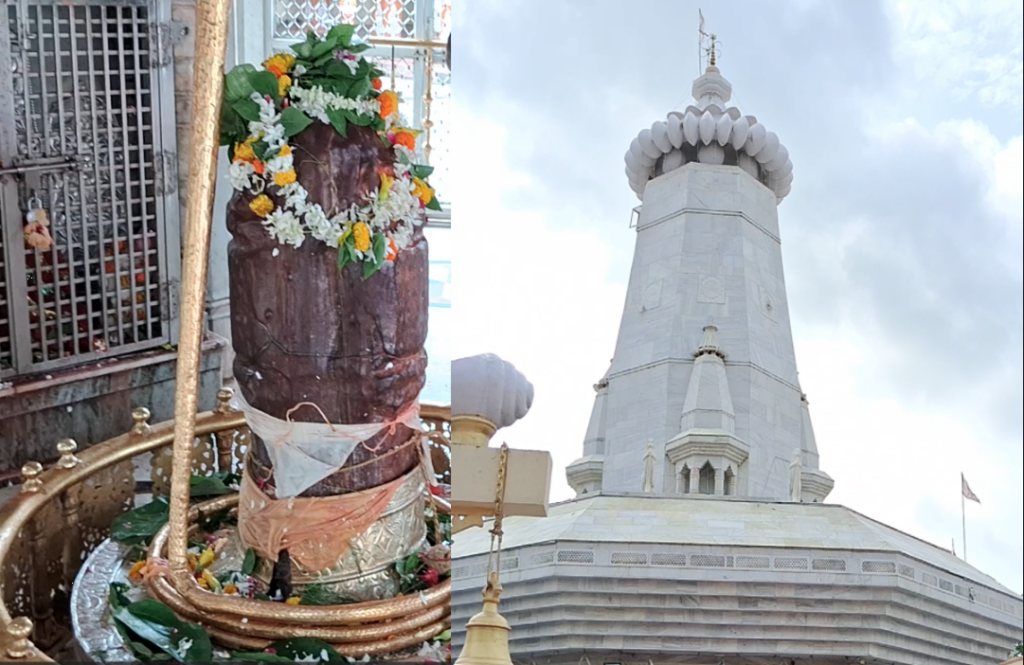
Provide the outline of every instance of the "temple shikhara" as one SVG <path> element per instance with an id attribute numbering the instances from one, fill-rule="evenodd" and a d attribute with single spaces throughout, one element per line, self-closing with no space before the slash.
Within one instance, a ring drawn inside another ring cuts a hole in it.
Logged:
<path id="1" fill-rule="evenodd" d="M 845 507 L 826 503 L 834 484 L 814 436 L 810 401 L 799 384 L 783 267 L 779 207 L 794 186 L 794 164 L 779 137 L 760 120 L 730 104 L 732 89 L 715 62 L 713 38 L 706 70 L 693 84 L 691 105 L 640 131 L 624 156 L 628 183 L 640 200 L 634 257 L 614 357 L 606 374 L 595 384 L 595 402 L 580 456 L 565 472 L 577 498 L 549 508 L 547 517 L 512 516 L 502 522 L 501 611 L 511 629 L 507 638 L 513 663 L 665 663 L 712 665 L 844 665 L 855 663 L 914 665 L 989 665 L 1003 661 L 1022 633 L 1022 597 L 948 552 Z M 482 662 L 483 633 L 465 632 L 466 621 L 480 610 L 480 590 L 494 572 L 491 524 L 457 533 L 453 560 L 453 645 L 466 663 Z M 506 630 L 492 621 L 488 640 Z"/>

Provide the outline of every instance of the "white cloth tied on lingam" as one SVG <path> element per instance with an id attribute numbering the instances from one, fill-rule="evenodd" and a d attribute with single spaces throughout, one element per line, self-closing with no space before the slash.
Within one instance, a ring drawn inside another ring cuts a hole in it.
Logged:
<path id="1" fill-rule="evenodd" d="M 355 425 L 329 424 L 324 416 L 324 422 L 300 422 L 278 419 L 250 405 L 239 390 L 236 394 L 239 405 L 253 434 L 257 436 L 265 443 L 274 471 L 276 495 L 278 499 L 295 497 L 340 470 L 346 463 L 357 446 L 383 431 L 398 425 L 404 425 L 418 432 L 423 430 L 419 414 L 419 404 L 415 403 L 394 421 Z M 312 403 L 299 403 L 292 411 L 299 407 L 312 408 L 322 415 L 322 411 Z"/>

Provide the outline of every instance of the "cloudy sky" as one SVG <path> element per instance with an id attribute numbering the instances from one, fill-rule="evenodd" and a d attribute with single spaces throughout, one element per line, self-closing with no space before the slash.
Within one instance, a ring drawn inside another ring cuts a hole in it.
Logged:
<path id="1" fill-rule="evenodd" d="M 705 3 L 704 17 L 722 41 L 721 70 L 734 86 L 733 104 L 775 130 L 790 151 L 796 175 L 792 193 L 780 208 L 784 259 L 802 385 L 810 400 L 824 469 L 837 480 L 831 499 L 947 548 L 961 540 L 960 472 L 964 472 L 984 505 L 968 505 L 968 559 L 1019 592 L 1024 586 L 1022 451 L 1024 260 L 1022 256 L 1022 7 L 1018 0 L 718 0 Z M 698 74 L 697 3 L 686 0 L 470 0 L 455 15 L 456 48 L 455 245 L 453 358 L 491 351 L 514 363 L 536 385 L 535 405 L 526 419 L 498 435 L 514 447 L 550 450 L 555 460 L 552 500 L 571 498 L 563 467 L 580 456 L 594 393 L 613 353 L 635 239 L 628 222 L 636 201 L 623 172 L 623 155 L 637 131 L 687 105 L 692 81 Z"/>

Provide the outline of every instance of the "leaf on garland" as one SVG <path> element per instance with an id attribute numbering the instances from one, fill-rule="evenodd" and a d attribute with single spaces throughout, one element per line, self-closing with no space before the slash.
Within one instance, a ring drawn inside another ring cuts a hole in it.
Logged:
<path id="1" fill-rule="evenodd" d="M 292 137 L 298 134 L 312 124 L 313 120 L 303 112 L 294 106 L 290 106 L 281 112 L 281 123 L 284 128 L 286 137 Z"/>
<path id="2" fill-rule="evenodd" d="M 341 136 L 347 138 L 347 121 L 343 111 L 338 109 L 330 108 L 325 111 L 332 126 Z"/>
<path id="3" fill-rule="evenodd" d="M 351 45 L 351 41 L 355 32 L 355 26 L 351 24 L 346 24 L 342 23 L 336 25 L 331 28 L 327 35 L 327 39 L 331 40 L 339 46 L 344 48 L 349 49 Z"/>
<path id="4" fill-rule="evenodd" d="M 427 165 L 413 165 L 412 170 L 414 176 L 425 181 L 432 175 L 435 169 L 431 166 Z"/>
<path id="5" fill-rule="evenodd" d="M 280 89 L 277 77 L 272 72 L 266 71 L 261 71 L 250 76 L 250 82 L 254 90 L 264 97 L 268 96 L 275 100 L 279 99 L 280 95 Z"/>
<path id="6" fill-rule="evenodd" d="M 260 122 L 260 112 L 258 104 L 253 99 L 244 99 L 233 103 L 232 108 L 242 119 L 248 122 Z"/>
<path id="7" fill-rule="evenodd" d="M 225 98 L 230 102 L 249 99 L 254 91 L 250 78 L 253 74 L 257 73 L 256 67 L 250 64 L 242 64 L 232 69 L 225 77 Z"/>
<path id="8" fill-rule="evenodd" d="M 429 203 L 425 204 L 427 209 L 433 211 L 444 211 L 440 202 L 435 195 Z"/>

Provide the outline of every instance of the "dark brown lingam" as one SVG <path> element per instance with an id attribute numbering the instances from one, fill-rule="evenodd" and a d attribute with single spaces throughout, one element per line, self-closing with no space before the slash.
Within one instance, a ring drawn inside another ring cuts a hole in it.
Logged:
<path id="1" fill-rule="evenodd" d="M 297 404 L 312 403 L 320 409 L 304 406 L 290 414 L 290 420 L 344 425 L 392 422 L 415 404 L 425 382 L 428 305 L 428 247 L 419 226 L 410 245 L 365 281 L 361 264 L 353 263 L 338 271 L 338 250 L 308 236 L 299 249 L 282 245 L 269 236 L 261 218 L 250 210 L 253 193 L 237 191 L 228 207 L 230 296 L 235 378 L 244 398 L 252 407 L 283 421 Z M 393 174 L 394 154 L 372 129 L 350 125 L 344 137 L 328 124 L 315 122 L 290 140 L 298 181 L 308 192 L 308 202 L 320 204 L 329 217 L 358 203 L 380 186 L 380 173 Z M 407 445 L 415 433 L 406 425 L 396 425 L 356 447 L 344 468 L 305 491 L 301 497 L 331 496 L 378 487 L 404 476 L 420 462 L 418 446 Z M 265 444 L 254 436 L 249 470 L 273 487 L 273 470 Z M 278 207 L 284 202 L 271 187 L 268 193 Z"/>

